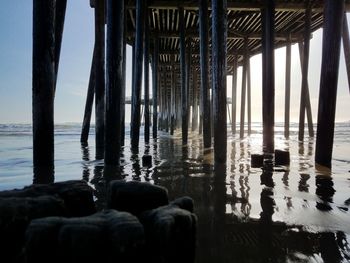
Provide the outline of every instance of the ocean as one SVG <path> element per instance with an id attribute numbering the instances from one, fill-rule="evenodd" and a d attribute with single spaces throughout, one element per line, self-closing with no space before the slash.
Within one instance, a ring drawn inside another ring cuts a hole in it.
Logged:
<path id="1" fill-rule="evenodd" d="M 170 200 L 186 195 L 194 199 L 198 222 L 196 262 L 350 262 L 350 210 L 350 122 L 336 124 L 333 151 L 332 172 L 326 171 L 314 165 L 315 138 L 306 137 L 303 143 L 298 142 L 297 137 L 298 125 L 292 122 L 290 139 L 286 140 L 283 136 L 283 124 L 277 123 L 275 129 L 275 141 L 276 149 L 289 150 L 291 155 L 291 166 L 274 167 L 273 171 L 250 167 L 250 154 L 262 152 L 262 128 L 260 123 L 252 123 L 252 135 L 242 140 L 237 135 L 233 137 L 228 127 L 227 164 L 225 168 L 214 168 L 212 151 L 203 149 L 201 136 L 196 132 L 189 132 L 189 146 L 182 146 L 181 134 L 179 130 L 172 136 L 160 131 L 156 141 L 152 140 L 147 146 L 143 142 L 143 132 L 141 132 L 139 153 L 130 152 L 129 125 L 126 129 L 126 141 L 123 150 L 120 170 L 104 176 L 103 160 L 96 160 L 94 146 L 94 130 L 92 126 L 88 145 L 81 145 L 80 141 L 81 123 L 56 124 L 55 129 L 55 162 L 54 181 L 77 179 L 86 180 L 95 190 L 95 199 L 98 206 L 103 207 L 106 183 L 111 179 L 120 179 L 145 181 L 167 187 Z M 32 127 L 27 124 L 0 124 L 0 190 L 20 188 L 33 183 L 32 148 Z M 142 167 L 141 157 L 145 154 L 152 154 L 152 167 Z"/>

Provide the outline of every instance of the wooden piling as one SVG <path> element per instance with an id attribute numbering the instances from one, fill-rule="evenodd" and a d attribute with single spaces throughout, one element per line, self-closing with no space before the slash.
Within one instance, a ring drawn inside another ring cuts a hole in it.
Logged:
<path id="1" fill-rule="evenodd" d="M 252 135 L 251 134 L 251 79 L 250 62 L 250 58 L 248 53 L 247 64 L 247 100 L 247 112 L 248 130 L 248 136 Z"/>
<path id="2" fill-rule="evenodd" d="M 192 87 L 193 92 L 192 101 L 192 131 L 194 131 L 197 129 L 198 125 L 198 97 L 197 90 L 198 92 L 197 81 L 197 72 L 195 67 L 193 67 L 193 75 L 192 73 L 193 79 Z"/>
<path id="3" fill-rule="evenodd" d="M 94 49 L 92 61 L 89 81 L 87 95 L 86 99 L 84 115 L 83 120 L 81 136 L 80 141 L 82 143 L 87 143 L 88 141 L 89 132 L 90 128 L 91 116 L 93 105 L 94 96 L 95 88 L 95 70 L 96 56 L 95 47 Z"/>
<path id="4" fill-rule="evenodd" d="M 270 153 L 274 153 L 274 114 L 275 92 L 274 67 L 274 27 L 275 5 L 275 0 L 264 0 L 264 6 L 261 11 L 262 11 L 262 70 L 263 74 L 262 79 L 263 83 L 262 87 L 263 107 L 263 148 L 264 152 Z"/>
<path id="5" fill-rule="evenodd" d="M 185 34 L 185 30 L 184 11 L 183 7 L 179 7 L 179 20 L 180 42 L 180 61 L 181 83 L 181 101 L 182 129 L 182 141 L 183 145 L 187 145 L 188 135 L 188 96 L 187 89 L 188 91 L 187 82 L 187 78 L 186 57 Z"/>
<path id="6" fill-rule="evenodd" d="M 344 13 L 343 24 L 342 37 L 343 43 L 343 47 L 345 60 L 347 72 L 348 81 L 349 89 L 350 91 L 350 42 L 348 24 L 346 13 Z"/>
<path id="7" fill-rule="evenodd" d="M 236 53 L 234 57 L 234 61 L 232 77 L 232 105 L 231 109 L 232 123 L 232 128 L 231 126 L 232 134 L 235 135 L 236 133 L 236 113 L 237 89 L 237 78 L 238 60 L 238 54 Z"/>
<path id="8" fill-rule="evenodd" d="M 242 85 L 241 98 L 241 102 L 240 129 L 240 139 L 243 139 L 244 137 L 245 116 L 245 107 L 246 97 L 246 93 L 247 85 L 246 87 L 247 79 L 247 71 L 249 59 L 248 56 L 248 38 L 245 38 L 244 43 L 244 54 L 243 59 L 242 78 Z"/>
<path id="9" fill-rule="evenodd" d="M 303 53 L 302 74 L 301 97 L 300 103 L 299 126 L 299 130 L 298 137 L 299 141 L 303 141 L 304 137 L 304 129 L 305 117 L 306 101 L 308 76 L 309 58 L 310 39 L 311 31 L 311 4 L 309 0 L 308 0 L 306 5 L 305 15 L 304 38 Z"/>
<path id="10" fill-rule="evenodd" d="M 209 19 L 208 10 L 208 0 L 199 0 L 199 18 L 200 40 L 200 74 L 201 82 L 200 86 L 201 98 L 202 127 L 203 135 L 203 143 L 205 148 L 211 147 L 211 113 L 210 109 L 211 107 L 209 87 L 209 33 L 208 29 L 209 25 L 208 17 Z"/>
<path id="11" fill-rule="evenodd" d="M 191 112 L 190 105 L 190 100 L 189 102 L 190 94 L 190 89 L 192 82 L 191 83 L 192 77 L 192 39 L 188 37 L 187 42 L 186 61 L 186 81 L 187 99 L 187 106 L 186 104 L 187 112 L 187 117 L 186 115 L 187 123 L 187 130 L 190 125 L 190 110 Z"/>
<path id="12" fill-rule="evenodd" d="M 55 58 L 54 54 L 55 48 L 55 11 L 56 1 L 52 0 L 33 0 L 33 46 L 32 69 L 32 110 L 33 132 L 33 161 L 34 169 L 40 167 L 49 167 L 53 172 L 54 162 L 54 91 L 56 75 L 55 72 Z M 47 176 L 52 176 L 48 174 Z"/>
<path id="13" fill-rule="evenodd" d="M 158 102 L 158 85 L 159 81 L 158 74 L 158 65 L 159 53 L 158 55 L 159 49 L 159 41 L 157 37 L 155 37 L 154 40 L 153 58 L 152 61 L 153 68 L 152 73 L 152 100 L 153 114 L 152 131 L 153 139 L 157 139 L 158 121 L 158 108 L 157 110 Z"/>
<path id="14" fill-rule="evenodd" d="M 306 115 L 307 119 L 309 136 L 314 138 L 313 122 L 311 106 L 309 91 L 309 87 L 308 82 L 307 80 L 306 85 L 305 106 L 304 111 L 304 115 L 306 110 Z M 303 53 L 303 43 L 301 42 L 298 43 L 299 48 L 300 62 L 301 65 L 303 65 L 304 58 Z"/>
<path id="15" fill-rule="evenodd" d="M 105 165 L 119 165 L 121 145 L 121 112 L 123 80 L 123 66 L 124 34 L 124 1 L 107 0 L 107 62 L 106 101 L 105 124 L 105 156 L 104 161 Z"/>
<path id="16" fill-rule="evenodd" d="M 135 49 L 135 59 L 134 63 L 135 63 L 134 67 L 135 73 L 134 84 L 132 88 L 132 95 L 131 124 L 131 128 L 130 132 L 131 136 L 131 147 L 136 150 L 139 145 L 139 137 L 141 121 L 140 109 L 141 105 L 141 97 L 142 75 L 143 48 L 143 39 L 144 33 L 143 35 L 144 29 L 143 25 L 144 23 L 144 1 L 140 0 L 136 0 L 136 26 Z"/>
<path id="17" fill-rule="evenodd" d="M 340 0 L 336 1 L 332 0 L 325 0 L 324 15 L 323 40 L 322 49 L 322 57 L 321 72 L 320 87 L 318 111 L 317 133 L 315 159 L 316 163 L 327 167 L 331 168 L 332 152 L 333 148 L 334 126 L 336 106 L 336 101 L 338 78 L 339 63 L 340 55 L 341 37 L 344 9 L 344 0 Z"/>
<path id="18" fill-rule="evenodd" d="M 149 27 L 149 23 L 148 10 L 147 7 L 145 11 L 144 22 L 145 29 L 144 32 L 144 110 L 144 121 L 145 119 L 144 128 L 144 139 L 146 144 L 150 143 L 149 142 L 150 134 L 150 123 L 149 102 L 149 31 L 150 33 Z"/>
<path id="19" fill-rule="evenodd" d="M 56 0 L 55 19 L 55 56 L 54 54 L 55 62 L 55 85 L 54 90 L 56 91 L 57 76 L 58 74 L 59 62 L 61 50 L 61 46 L 64 27 L 65 17 L 66 12 L 67 0 Z"/>
<path id="20" fill-rule="evenodd" d="M 96 53 L 95 76 L 95 132 L 96 154 L 96 159 L 103 159 L 104 149 L 104 145 L 105 111 L 105 0 L 95 0 L 95 45 Z"/>
<path id="21" fill-rule="evenodd" d="M 285 103 L 284 130 L 284 134 L 285 138 L 289 138 L 290 117 L 290 96 L 291 76 L 291 49 L 290 34 L 288 37 L 286 48 L 286 63 L 285 82 Z"/>
<path id="22" fill-rule="evenodd" d="M 215 163 L 225 163 L 227 156 L 227 138 L 226 105 L 226 86 L 227 44 L 226 42 L 227 38 L 227 0 L 212 0 L 212 81 L 213 103 L 214 138 L 214 155 Z"/>
<path id="23" fill-rule="evenodd" d="M 126 31 L 124 31 L 123 56 L 122 75 L 123 78 L 122 83 L 121 105 L 121 146 L 124 146 L 125 144 L 125 106 L 126 86 L 126 35 Z M 126 17 L 125 19 L 126 14 L 124 9 L 124 24 L 126 21 Z"/>
<path id="24" fill-rule="evenodd" d="M 170 134 L 172 135 L 174 134 L 175 124 L 175 93 L 176 89 L 175 76 L 175 68 L 174 59 L 174 55 L 172 55 L 171 58 L 171 73 L 170 71 L 171 77 L 171 92 L 170 97 L 171 95 L 170 106 Z"/>

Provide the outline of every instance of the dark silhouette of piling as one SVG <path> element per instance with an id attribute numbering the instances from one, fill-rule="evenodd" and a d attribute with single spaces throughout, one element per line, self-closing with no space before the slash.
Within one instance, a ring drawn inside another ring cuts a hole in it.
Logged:
<path id="1" fill-rule="evenodd" d="M 285 107 L 284 126 L 284 134 L 285 138 L 289 138 L 290 117 L 290 96 L 291 76 L 291 48 L 290 35 L 289 33 L 286 48 L 286 63 L 285 82 Z"/>
<path id="2" fill-rule="evenodd" d="M 132 90 L 131 128 L 130 132 L 131 136 L 131 146 L 133 149 L 137 149 L 139 145 L 139 137 L 141 121 L 140 109 L 141 105 L 141 97 L 142 75 L 143 48 L 144 18 L 144 1 L 140 0 L 136 0 L 136 26 L 135 49 L 135 60 L 133 61 L 135 74 L 134 79 Z"/>
<path id="3" fill-rule="evenodd" d="M 54 93 L 56 77 L 55 68 L 55 13 L 56 1 L 52 0 L 43 1 L 41 0 L 33 0 L 33 47 L 32 70 L 32 92 L 33 150 L 33 161 L 34 167 L 54 167 Z"/>
<path id="4" fill-rule="evenodd" d="M 348 24 L 346 13 L 344 13 L 343 24 L 343 29 L 342 33 L 343 47 L 345 60 L 347 72 L 347 73 L 349 88 L 350 91 L 350 42 Z"/>
<path id="5" fill-rule="evenodd" d="M 187 145 L 188 135 L 188 95 L 187 76 L 186 57 L 185 34 L 185 30 L 184 11 L 183 7 L 179 7 L 179 20 L 180 42 L 180 61 L 181 83 L 181 102 L 182 130 L 182 141 L 183 145 Z"/>
<path id="6" fill-rule="evenodd" d="M 270 153 L 274 153 L 274 113 L 275 91 L 274 68 L 274 26 L 275 4 L 275 0 L 264 0 L 264 6 L 261 11 L 262 15 L 262 70 L 263 74 L 262 78 L 263 84 L 262 82 L 263 120 L 263 148 L 264 152 Z"/>
<path id="7" fill-rule="evenodd" d="M 159 41 L 157 37 L 155 37 L 154 40 L 153 58 L 152 63 L 153 67 L 152 76 L 152 100 L 153 112 L 152 131 L 153 139 L 157 139 L 158 121 L 158 108 L 157 110 L 158 102 L 158 82 L 159 84 L 158 75 L 158 63 L 159 53 L 158 55 L 159 49 Z"/>
<path id="8" fill-rule="evenodd" d="M 199 0 L 199 19 L 200 41 L 200 54 L 201 82 L 200 86 L 201 92 L 202 123 L 203 137 L 203 143 L 205 148 L 211 147 L 211 115 L 210 106 L 209 79 L 209 31 L 208 33 L 209 24 L 208 17 L 209 19 L 208 10 L 208 0 Z"/>
<path id="9" fill-rule="evenodd" d="M 80 141 L 82 143 L 87 143 L 88 141 L 89 132 L 90 128 L 91 117 L 93 105 L 95 90 L 95 74 L 96 68 L 95 70 L 96 64 L 96 49 L 94 48 L 93 56 L 92 61 L 90 73 L 89 81 L 86 100 L 82 128 L 81 136 Z"/>
<path id="10" fill-rule="evenodd" d="M 144 17 L 144 24 L 145 28 L 144 37 L 144 110 L 144 121 L 145 119 L 144 128 L 144 139 L 146 144 L 149 143 L 150 133 L 150 122 L 149 101 L 149 31 L 150 33 L 149 26 L 148 9 L 145 10 L 146 14 Z M 147 8 L 147 0 L 145 4 Z"/>
<path id="11" fill-rule="evenodd" d="M 105 108 L 105 0 L 95 0 L 95 49 L 96 53 L 95 76 L 95 121 L 96 159 L 103 159 L 104 149 L 104 144 Z"/>
<path id="12" fill-rule="evenodd" d="M 198 92 L 197 81 L 197 72 L 195 67 L 193 67 L 193 71 L 192 76 L 193 80 L 192 89 L 193 93 L 192 100 L 192 131 L 194 131 L 197 129 L 198 125 L 198 95 L 197 90 Z"/>
<path id="13" fill-rule="evenodd" d="M 247 112 L 248 130 L 248 136 L 252 135 L 251 134 L 251 79 L 250 64 L 250 60 L 249 55 L 248 53 L 247 64 L 247 77 L 246 75 L 247 81 Z"/>
<path id="14" fill-rule="evenodd" d="M 231 109 L 232 113 L 231 112 L 232 118 L 232 134 L 236 135 L 236 113 L 237 89 L 237 78 L 238 60 L 238 54 L 236 53 L 234 57 L 234 61 L 232 77 L 232 105 Z"/>
<path id="15" fill-rule="evenodd" d="M 119 165 L 121 145 L 121 114 L 123 87 L 123 73 L 124 29 L 124 1 L 107 0 L 107 74 L 106 97 L 105 128 L 105 150 L 104 159 L 105 165 Z"/>
<path id="16" fill-rule="evenodd" d="M 245 111 L 246 93 L 247 73 L 247 69 L 249 60 L 248 55 L 248 38 L 245 38 L 244 43 L 244 54 L 243 59 L 242 78 L 242 82 L 241 101 L 240 128 L 240 138 L 243 139 L 244 137 L 244 133 L 245 115 Z"/>
<path id="17" fill-rule="evenodd" d="M 339 65 L 341 41 L 341 37 L 344 9 L 344 1 L 340 0 L 336 1 L 332 0 L 325 0 L 324 17 L 324 25 L 323 34 L 322 55 L 321 74 L 318 113 L 317 132 L 315 159 L 316 163 L 331 168 L 332 152 L 333 148 L 334 126 L 335 115 Z"/>
<path id="18" fill-rule="evenodd" d="M 227 54 L 226 50 L 227 46 L 226 40 L 227 40 L 227 0 L 213 0 L 212 3 L 212 82 L 213 104 L 214 139 L 214 158 L 216 163 L 225 163 L 227 156 L 227 139 L 226 106 L 226 76 Z"/>

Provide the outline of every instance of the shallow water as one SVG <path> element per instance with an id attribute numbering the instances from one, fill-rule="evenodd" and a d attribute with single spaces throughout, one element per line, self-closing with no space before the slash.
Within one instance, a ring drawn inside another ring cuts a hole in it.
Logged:
<path id="1" fill-rule="evenodd" d="M 75 124 L 59 125 L 55 127 L 55 171 L 54 180 L 83 179 L 88 181 L 95 189 L 96 204 L 101 207 L 104 205 L 105 187 L 109 180 L 121 178 L 146 181 L 164 186 L 168 189 L 170 200 L 186 194 L 195 200 L 195 211 L 198 217 L 198 237 L 197 262 L 350 262 L 350 249 L 348 243 L 350 239 L 350 214 L 349 210 L 350 186 L 350 123 L 336 124 L 333 167 L 332 172 L 323 171 L 314 166 L 314 139 L 307 137 L 302 145 L 297 140 L 297 125 L 292 125 L 291 137 L 288 141 L 283 138 L 283 129 L 281 125 L 276 126 L 275 148 L 289 150 L 291 154 L 291 164 L 287 167 L 275 167 L 271 169 L 250 168 L 250 153 L 261 153 L 262 145 L 261 125 L 257 123 L 252 126 L 253 134 L 242 141 L 229 134 L 228 143 L 228 160 L 226 166 L 213 167 L 213 155 L 210 149 L 203 150 L 201 137 L 196 133 L 189 133 L 189 146 L 182 147 L 181 134 L 177 131 L 173 137 L 161 131 L 157 141 L 153 141 L 148 145 L 140 144 L 139 153 L 132 153 L 127 139 L 122 158 L 122 166 L 116 171 L 104 171 L 103 160 L 95 160 L 94 141 L 93 134 L 89 139 L 89 145 L 80 145 L 80 125 Z M 0 125 L 0 190 L 23 187 L 33 182 L 31 126 L 27 125 Z M 142 167 L 141 157 L 146 153 L 153 155 L 153 165 L 149 168 Z"/>

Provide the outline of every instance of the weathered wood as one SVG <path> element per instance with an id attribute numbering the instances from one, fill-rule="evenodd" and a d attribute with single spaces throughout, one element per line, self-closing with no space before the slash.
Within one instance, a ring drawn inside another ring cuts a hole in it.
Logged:
<path id="1" fill-rule="evenodd" d="M 307 87 L 308 78 L 309 56 L 310 43 L 311 25 L 311 4 L 309 0 L 308 0 L 306 5 L 307 5 L 305 12 L 304 40 L 303 51 L 302 75 L 301 94 L 300 105 L 299 124 L 299 128 L 298 137 L 299 141 L 303 141 L 304 137 L 304 130 L 305 116 Z"/>
<path id="2" fill-rule="evenodd" d="M 105 165 L 119 165 L 121 145 L 121 113 L 123 81 L 123 68 L 124 32 L 124 1 L 107 0 L 107 53 L 106 96 L 105 121 L 105 148 L 104 161 Z"/>
<path id="3" fill-rule="evenodd" d="M 56 0 L 55 19 L 55 56 L 54 54 L 55 62 L 55 90 L 56 92 L 56 87 L 57 79 L 59 64 L 61 50 L 61 46 L 64 27 L 65 16 L 66 12 L 67 0 Z"/>
<path id="4" fill-rule="evenodd" d="M 331 168 L 334 132 L 334 126 L 336 106 L 336 100 L 338 80 L 338 75 L 340 55 L 342 24 L 343 24 L 344 4 L 344 0 L 340 0 L 336 1 L 332 0 L 325 0 L 324 17 L 323 41 L 322 46 L 322 54 L 321 75 L 318 112 L 317 133 L 315 159 L 316 163 L 327 167 Z"/>
<path id="5" fill-rule="evenodd" d="M 145 28 L 144 33 L 144 110 L 145 108 L 144 115 L 145 122 L 144 125 L 144 134 L 145 144 L 149 143 L 150 133 L 150 117 L 149 106 L 150 108 L 149 101 L 149 26 L 148 11 L 147 9 L 145 10 L 146 14 L 144 17 L 144 24 Z M 146 7 L 147 5 L 147 0 L 145 5 Z"/>
<path id="6" fill-rule="evenodd" d="M 178 11 L 179 11 L 179 20 L 180 42 L 180 59 L 181 81 L 181 100 L 182 108 L 181 106 L 182 124 L 182 141 L 183 145 L 187 145 L 188 135 L 188 94 L 187 89 L 188 91 L 187 82 L 187 78 L 186 57 L 185 34 L 184 8 L 180 7 Z"/>
<path id="7" fill-rule="evenodd" d="M 87 143 L 88 141 L 89 132 L 90 128 L 91 116 L 93 106 L 95 87 L 95 72 L 96 54 L 95 47 L 94 49 L 92 61 L 90 73 L 89 82 L 86 99 L 84 115 L 83 120 L 82 129 L 80 141 L 83 143 Z"/>
<path id="8" fill-rule="evenodd" d="M 274 0 L 264 0 L 264 6 L 261 11 L 262 15 L 262 70 L 263 74 L 262 79 L 263 83 L 262 87 L 263 107 L 263 151 L 269 153 L 274 153 L 274 114 L 275 92 L 274 67 L 274 26 L 275 4 Z"/>
<path id="9" fill-rule="evenodd" d="M 132 95 L 131 124 L 131 128 L 130 132 L 131 136 L 131 147 L 134 149 L 138 149 L 139 143 L 139 137 L 141 121 L 140 109 L 141 101 L 142 72 L 143 53 L 144 19 L 144 1 L 140 0 L 136 0 L 136 27 L 135 50 L 135 59 L 134 63 L 135 63 L 134 67 L 135 73 L 134 84 L 132 88 Z"/>
<path id="10" fill-rule="evenodd" d="M 158 38 L 155 38 L 154 41 L 153 58 L 152 63 L 153 67 L 152 76 L 152 92 L 153 114 L 152 131 L 153 139 L 157 139 L 158 121 L 158 107 L 157 109 L 158 103 L 158 86 L 159 80 L 158 75 L 159 77 L 158 70 L 158 63 L 159 57 L 158 53 L 159 49 L 159 43 Z"/>
<path id="11" fill-rule="evenodd" d="M 198 95 L 197 76 L 197 72 L 195 68 L 193 66 L 193 71 L 192 75 L 193 79 L 192 88 L 193 93 L 192 100 L 192 131 L 194 131 L 197 129 L 198 125 Z"/>
<path id="12" fill-rule="evenodd" d="M 241 100 L 241 109 L 240 114 L 241 112 L 240 119 L 240 139 L 243 139 L 244 137 L 245 116 L 246 95 L 247 83 L 247 71 L 249 59 L 248 54 L 248 39 L 245 39 L 244 44 L 245 53 L 243 57 L 242 79 L 242 83 Z"/>
<path id="13" fill-rule="evenodd" d="M 285 102 L 284 127 L 284 134 L 285 138 L 289 138 L 290 117 L 290 97 L 291 77 L 291 43 L 292 42 L 288 41 L 286 47 L 286 63 L 285 82 Z"/>
<path id="14" fill-rule="evenodd" d="M 125 29 L 124 33 L 123 54 L 122 74 L 123 79 L 122 82 L 121 104 L 121 137 L 120 142 L 121 140 L 121 146 L 124 146 L 125 144 L 125 114 L 126 94 L 126 46 Z M 124 23 L 126 22 L 126 18 L 125 9 L 124 12 Z"/>
<path id="15" fill-rule="evenodd" d="M 306 86 L 305 104 L 304 113 L 306 110 L 306 115 L 307 119 L 309 136 L 314 138 L 313 122 L 311 106 L 309 91 L 309 86 L 307 81 Z M 300 64 L 303 65 L 304 56 L 303 55 L 303 43 L 299 41 L 298 46 L 299 46 Z"/>
<path id="16" fill-rule="evenodd" d="M 214 137 L 214 155 L 215 163 L 225 163 L 227 156 L 227 144 L 226 99 L 226 69 L 227 59 L 226 55 L 227 45 L 226 39 L 227 35 L 227 0 L 212 0 L 212 82 L 213 104 Z"/>
<path id="17" fill-rule="evenodd" d="M 96 0 L 95 15 L 95 45 L 96 53 L 95 76 L 95 132 L 96 154 L 96 159 L 103 159 L 104 149 L 104 144 L 105 114 L 105 0 Z"/>
<path id="18" fill-rule="evenodd" d="M 55 59 L 54 55 L 55 47 L 55 11 L 56 1 L 52 0 L 43 1 L 39 0 L 33 0 L 33 37 L 32 78 L 32 110 L 33 132 L 33 160 L 34 170 L 39 167 L 49 167 L 53 173 L 54 161 L 54 91 L 56 75 L 55 72 Z M 49 173 L 47 176 L 50 177 Z"/>
<path id="19" fill-rule="evenodd" d="M 343 47 L 345 60 L 347 72 L 348 81 L 349 89 L 350 91 L 350 41 L 349 34 L 348 23 L 346 13 L 344 13 L 343 24 L 342 38 L 343 42 Z"/>
<path id="20" fill-rule="evenodd" d="M 236 54 L 234 58 L 234 64 L 232 78 L 232 107 L 231 105 L 232 114 L 231 112 L 232 118 L 232 126 L 231 128 L 233 136 L 235 133 L 236 135 L 236 107 L 237 87 L 237 78 L 238 60 L 238 54 Z"/>
<path id="21" fill-rule="evenodd" d="M 250 62 L 250 58 L 248 53 L 247 70 L 247 90 L 247 112 L 248 130 L 248 136 L 252 135 L 251 134 L 251 79 Z"/>
<path id="22" fill-rule="evenodd" d="M 203 131 L 203 143 L 205 148 L 211 147 L 211 122 L 210 120 L 211 116 L 210 105 L 209 78 L 209 33 L 208 29 L 209 25 L 208 17 L 209 19 L 208 10 L 208 0 L 199 0 L 199 18 L 200 40 L 200 56 L 201 82 L 200 86 L 201 98 L 202 128 L 199 129 Z"/>

